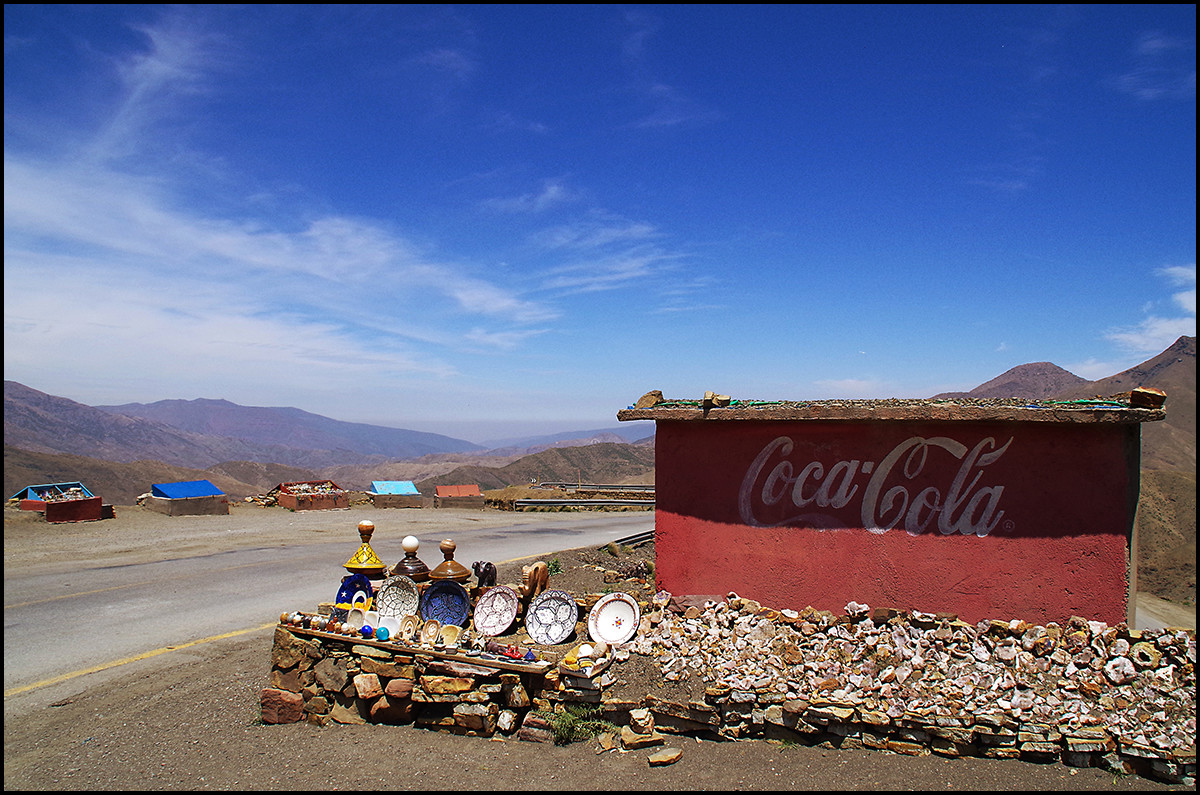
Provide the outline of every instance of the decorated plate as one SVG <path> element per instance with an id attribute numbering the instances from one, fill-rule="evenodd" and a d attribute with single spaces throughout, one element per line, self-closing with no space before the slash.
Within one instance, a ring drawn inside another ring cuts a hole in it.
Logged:
<path id="1" fill-rule="evenodd" d="M 375 609 L 383 616 L 389 616 L 399 618 L 418 613 L 420 596 L 416 582 L 404 575 L 397 575 L 387 578 L 379 589 L 375 597 Z"/>
<path id="2" fill-rule="evenodd" d="M 465 588 L 456 582 L 448 580 L 434 582 L 426 588 L 420 599 L 420 615 L 426 620 L 435 619 L 442 624 L 455 624 L 461 626 L 465 624 L 470 613 L 470 598 Z"/>
<path id="3" fill-rule="evenodd" d="M 589 635 L 594 642 L 603 642 L 610 645 L 624 643 L 631 639 L 635 633 L 640 619 L 640 609 L 635 599 L 626 593 L 611 593 L 598 600 L 589 613 L 588 618 Z"/>
<path id="4" fill-rule="evenodd" d="M 421 621 L 419 617 L 413 613 L 404 617 L 401 621 L 397 642 L 407 644 L 419 641 L 418 634 L 421 628 Z"/>
<path id="5" fill-rule="evenodd" d="M 530 637 L 534 642 L 544 645 L 555 645 L 561 643 L 571 636 L 578 620 L 578 606 L 570 595 L 560 590 L 548 590 L 533 599 L 527 610 L 525 618 L 525 627 Z"/>
<path id="6" fill-rule="evenodd" d="M 345 610 L 358 606 L 365 610 L 370 609 L 374 592 L 369 580 L 364 573 L 356 573 L 346 576 L 343 580 L 336 597 L 335 606 Z"/>
<path id="7" fill-rule="evenodd" d="M 496 636 L 504 633 L 512 624 L 518 612 L 520 598 L 516 591 L 509 587 L 500 585 L 489 588 L 477 601 L 473 615 L 474 627 L 477 632 L 489 636 Z"/>
<path id="8" fill-rule="evenodd" d="M 428 619 L 425 623 L 421 630 L 420 636 L 420 640 L 423 645 L 433 645 L 440 636 L 441 626 L 438 620 L 434 619 Z"/>

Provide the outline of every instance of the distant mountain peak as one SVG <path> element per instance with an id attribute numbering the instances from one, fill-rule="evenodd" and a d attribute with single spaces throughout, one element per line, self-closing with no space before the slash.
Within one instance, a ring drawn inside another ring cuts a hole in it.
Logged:
<path id="1" fill-rule="evenodd" d="M 1077 388 L 1090 382 L 1050 362 L 1036 362 L 1016 366 L 968 392 L 954 392 L 942 393 L 933 397 L 940 399 L 959 397 L 986 398 L 1021 398 L 1033 400 L 1049 399 L 1069 390 Z"/>

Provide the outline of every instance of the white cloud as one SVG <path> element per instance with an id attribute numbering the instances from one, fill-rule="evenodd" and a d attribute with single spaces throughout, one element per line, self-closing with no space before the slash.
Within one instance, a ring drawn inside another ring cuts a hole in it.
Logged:
<path id="1" fill-rule="evenodd" d="M 1087 380 L 1094 381 L 1109 377 L 1128 368 L 1131 364 L 1127 362 L 1102 361 L 1091 358 L 1083 362 L 1061 365 L 1068 371 Z"/>
<path id="2" fill-rule="evenodd" d="M 580 195 L 571 189 L 560 179 L 548 179 L 543 181 L 539 190 L 513 197 L 489 199 L 485 202 L 485 206 L 498 211 L 514 213 L 538 213 L 576 201 Z"/>
<path id="3" fill-rule="evenodd" d="M 451 48 L 439 48 L 427 51 L 412 59 L 417 63 L 430 67 L 439 72 L 450 76 L 461 81 L 465 81 L 471 77 L 477 69 L 475 58 L 463 50 Z"/>
<path id="4" fill-rule="evenodd" d="M 1195 76 L 1194 41 L 1177 38 L 1155 31 L 1141 33 L 1133 46 L 1132 61 L 1127 70 L 1109 81 L 1114 89 L 1146 102 L 1178 99 L 1182 100 L 1195 99 Z"/>
<path id="5" fill-rule="evenodd" d="M 590 250 L 618 244 L 639 243 L 660 237 L 660 233 L 654 225 L 612 216 L 604 213 L 593 213 L 588 217 L 541 231 L 534 236 L 534 244 L 549 250 L 562 249 Z"/>
<path id="6" fill-rule="evenodd" d="M 1196 336 L 1196 267 L 1194 263 L 1187 266 L 1173 266 L 1160 269 L 1156 272 L 1173 286 L 1187 288 L 1173 293 L 1169 301 L 1186 316 L 1163 316 L 1152 314 L 1135 326 L 1112 329 L 1105 336 L 1127 350 L 1138 353 L 1158 353 L 1170 346 L 1181 336 Z"/>

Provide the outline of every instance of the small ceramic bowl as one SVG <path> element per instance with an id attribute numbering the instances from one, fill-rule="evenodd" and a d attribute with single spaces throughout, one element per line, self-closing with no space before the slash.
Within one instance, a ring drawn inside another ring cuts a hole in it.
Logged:
<path id="1" fill-rule="evenodd" d="M 353 608 L 348 613 L 346 624 L 356 630 L 360 630 L 363 626 L 367 624 L 366 611 L 360 608 Z"/>

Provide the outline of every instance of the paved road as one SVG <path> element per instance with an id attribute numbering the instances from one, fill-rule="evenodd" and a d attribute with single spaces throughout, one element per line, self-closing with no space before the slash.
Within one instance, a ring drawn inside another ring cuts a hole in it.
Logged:
<path id="1" fill-rule="evenodd" d="M 101 557 L 92 565 L 73 565 L 9 566 L 6 553 L 4 628 L 4 686 L 5 692 L 201 639 L 242 631 L 276 621 L 283 611 L 314 610 L 319 603 L 333 601 L 345 569 L 341 566 L 358 549 L 357 514 L 322 512 L 322 516 L 273 512 L 250 516 L 256 522 L 274 521 L 280 528 L 260 528 L 261 536 L 238 535 L 225 544 L 222 533 L 202 539 L 195 552 L 176 551 L 165 543 L 161 560 L 143 550 Z M 561 550 L 603 544 L 653 527 L 653 513 L 587 514 L 494 514 L 456 517 L 453 526 L 397 526 L 392 533 L 377 532 L 371 547 L 389 565 L 403 559 L 402 530 L 414 530 L 423 539 L 419 557 L 432 569 L 444 559 L 437 546 L 441 537 L 452 537 L 458 547 L 454 558 L 467 567 L 476 560 L 503 561 L 546 555 Z M 199 529 L 233 525 L 241 520 L 228 517 L 163 517 L 159 533 L 171 533 L 179 539 L 200 536 Z M 304 528 L 289 541 L 275 541 L 289 522 Z"/>
<path id="2" fill-rule="evenodd" d="M 116 522 L 91 523 L 57 533 L 62 554 L 38 555 L 51 545 L 44 522 L 24 545 L 10 539 L 30 527 L 5 527 L 4 689 L 6 694 L 91 669 L 100 670 L 165 649 L 272 624 L 283 611 L 314 609 L 321 602 L 332 601 L 345 570 L 341 565 L 358 549 L 357 522 L 370 517 L 378 527 L 371 546 L 387 564 L 403 559 L 402 538 L 411 533 L 422 539 L 421 559 L 432 568 L 442 561 L 437 542 L 449 536 L 457 543 L 456 559 L 466 567 L 476 560 L 504 561 L 549 555 L 560 550 L 605 544 L 615 539 L 653 528 L 654 513 L 568 514 L 507 514 L 495 512 L 386 511 L 293 513 L 280 510 L 236 511 L 229 517 L 168 517 L 122 508 Z M 1196 627 L 1195 611 L 1139 594 L 1136 613 L 1138 628 Z"/>

